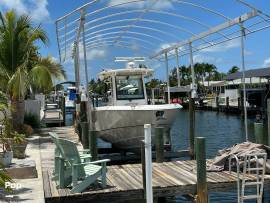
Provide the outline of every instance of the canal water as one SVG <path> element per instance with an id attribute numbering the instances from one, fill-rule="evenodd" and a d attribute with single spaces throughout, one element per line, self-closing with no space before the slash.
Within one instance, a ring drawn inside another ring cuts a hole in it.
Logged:
<path id="1" fill-rule="evenodd" d="M 229 147 L 237 143 L 245 142 L 244 120 L 238 115 L 231 115 L 219 112 L 209 111 L 196 111 L 195 116 L 196 119 L 195 136 L 201 136 L 206 138 L 206 154 L 207 158 L 214 158 L 218 150 Z M 179 114 L 176 121 L 173 126 L 171 132 L 172 146 L 174 150 L 187 149 L 189 141 L 188 136 L 189 127 L 188 118 L 188 111 L 182 110 Z M 232 203 L 237 202 L 237 192 L 235 189 L 234 191 L 219 193 L 215 192 L 210 194 L 210 202 L 217 203 Z M 255 141 L 253 125 L 254 120 L 250 118 L 248 121 L 248 125 L 249 141 Z M 177 197 L 169 199 L 168 198 L 168 202 L 173 203 L 186 203 L 191 202 L 182 197 Z M 264 203 L 270 203 L 270 188 L 265 189 L 265 198 Z M 251 201 L 244 201 L 247 202 L 256 202 L 253 200 Z"/>
<path id="2" fill-rule="evenodd" d="M 195 117 L 196 119 L 196 124 L 195 135 L 198 136 L 206 137 L 206 154 L 207 158 L 214 158 L 218 150 L 229 147 L 237 143 L 245 142 L 244 121 L 239 115 L 231 115 L 219 112 L 209 111 L 196 111 Z M 188 130 L 189 126 L 188 119 L 188 111 L 181 110 L 171 130 L 172 147 L 175 150 L 187 149 L 189 141 L 188 136 Z M 237 192 L 235 189 L 234 191 L 214 193 L 211 193 L 209 196 L 211 203 L 232 203 L 237 202 Z M 254 120 L 249 118 L 248 123 L 249 141 L 255 141 L 254 134 L 253 124 Z M 182 197 L 174 197 L 166 199 L 170 203 L 188 203 L 191 202 Z M 265 203 L 270 203 L 270 188 L 265 189 Z M 71 125 L 72 121 L 72 116 L 67 116 L 68 121 Z M 255 202 L 254 200 L 252 201 L 244 201 L 247 202 Z"/>

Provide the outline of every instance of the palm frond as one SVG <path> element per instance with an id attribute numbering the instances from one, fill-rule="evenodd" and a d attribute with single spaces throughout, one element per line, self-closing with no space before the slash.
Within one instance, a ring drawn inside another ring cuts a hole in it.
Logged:
<path id="1" fill-rule="evenodd" d="M 28 87 L 28 75 L 24 67 L 21 67 L 17 69 L 17 70 L 13 75 L 8 82 L 7 89 L 8 93 L 10 94 L 13 99 L 17 99 L 24 98 L 26 94 Z"/>
<path id="2" fill-rule="evenodd" d="M 51 75 L 47 68 L 45 66 L 37 64 L 30 72 L 29 75 L 30 79 L 28 80 L 31 81 L 31 85 L 38 89 L 45 89 L 47 90 L 52 88 L 53 87 L 53 83 Z"/>
<path id="3" fill-rule="evenodd" d="M 43 57 L 39 58 L 39 62 L 38 63 L 43 66 L 47 68 L 50 73 L 53 79 L 54 78 L 59 80 L 63 80 L 66 79 L 66 74 L 64 69 L 62 65 L 53 60 L 54 59 L 50 56 L 46 56 L 48 57 Z"/>

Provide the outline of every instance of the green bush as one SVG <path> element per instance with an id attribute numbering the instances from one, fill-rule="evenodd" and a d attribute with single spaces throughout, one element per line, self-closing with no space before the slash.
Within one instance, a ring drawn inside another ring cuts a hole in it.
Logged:
<path id="1" fill-rule="evenodd" d="M 31 126 L 32 128 L 37 129 L 35 128 L 40 128 L 40 123 L 39 119 L 36 115 L 29 113 L 27 114 L 25 114 L 24 119 L 24 123 Z"/>

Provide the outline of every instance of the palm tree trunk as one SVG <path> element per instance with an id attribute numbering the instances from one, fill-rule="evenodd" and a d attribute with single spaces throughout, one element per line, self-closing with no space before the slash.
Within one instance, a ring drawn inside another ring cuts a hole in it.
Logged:
<path id="1" fill-rule="evenodd" d="M 22 126 L 24 122 L 25 106 L 25 101 L 23 100 L 12 100 L 11 102 L 12 110 L 12 114 L 13 128 L 16 130 L 20 130 L 20 129 Z"/>

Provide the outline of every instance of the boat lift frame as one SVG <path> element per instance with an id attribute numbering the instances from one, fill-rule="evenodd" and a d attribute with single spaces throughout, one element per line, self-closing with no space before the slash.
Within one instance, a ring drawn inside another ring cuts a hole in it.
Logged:
<path id="1" fill-rule="evenodd" d="M 132 47 L 133 42 L 149 56 L 149 60 L 157 60 L 165 63 L 168 98 L 168 103 L 170 103 L 169 66 L 169 60 L 175 58 L 176 66 L 179 67 L 180 58 L 189 54 L 191 72 L 192 74 L 191 97 L 196 98 L 195 74 L 193 60 L 193 54 L 201 50 L 224 43 L 237 38 L 241 38 L 241 52 L 242 80 L 244 95 L 244 101 L 246 101 L 245 80 L 245 65 L 244 46 L 245 36 L 266 29 L 270 27 L 270 16 L 264 12 L 247 3 L 243 0 L 231 0 L 238 6 L 240 5 L 247 9 L 247 12 L 237 17 L 232 18 L 221 12 L 191 1 L 179 0 L 169 0 L 167 1 L 175 6 L 186 6 L 198 10 L 215 17 L 225 20 L 225 22 L 215 26 L 211 26 L 199 19 L 178 13 L 155 9 L 155 5 L 160 0 L 129 0 L 109 5 L 103 5 L 101 0 L 91 0 L 90 2 L 76 9 L 64 16 L 56 20 L 56 27 L 57 39 L 60 62 L 64 62 L 70 57 L 74 58 L 76 86 L 78 89 L 81 81 L 80 72 L 80 57 L 79 52 L 83 47 L 83 54 L 85 77 L 86 85 L 88 81 L 89 76 L 87 60 L 87 50 L 99 48 L 107 46 L 125 48 L 134 51 Z M 146 14 L 153 14 L 171 17 L 193 24 L 207 30 L 197 34 L 181 25 L 176 25 L 161 18 L 157 19 L 151 19 L 145 18 Z M 166 48 L 154 53 L 155 45 L 166 41 L 162 38 L 157 36 L 157 33 L 170 36 L 180 42 L 171 44 Z M 141 4 L 145 3 L 145 7 L 117 11 L 110 14 L 110 10 L 134 4 Z M 245 128 L 246 140 L 248 140 L 246 102 L 244 102 L 245 124 Z M 134 15 L 138 14 L 137 18 L 130 18 L 115 20 L 114 17 L 121 17 L 127 15 Z M 179 68 L 177 70 L 177 87 L 181 86 Z M 240 28 L 226 34 L 224 31 L 235 26 Z M 254 23 L 244 26 L 244 23 L 251 19 L 257 19 Z M 176 33 L 167 32 L 167 28 L 175 29 Z M 157 29 L 155 25 L 163 26 L 163 29 Z M 209 36 L 214 36 L 214 39 L 208 39 Z M 181 35 L 189 35 L 188 39 Z M 130 31 L 130 29 L 136 29 L 136 31 Z M 101 6 L 96 8 L 97 4 Z M 143 22 L 143 25 L 138 24 Z"/>

